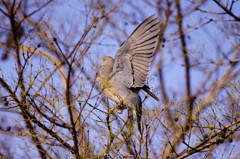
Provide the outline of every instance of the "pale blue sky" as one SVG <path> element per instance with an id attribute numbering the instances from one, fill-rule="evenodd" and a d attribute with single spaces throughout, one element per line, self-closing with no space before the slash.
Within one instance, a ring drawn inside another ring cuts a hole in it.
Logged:
<path id="1" fill-rule="evenodd" d="M 91 8 L 85 7 L 86 1 L 79 1 L 75 0 L 63 1 L 58 0 L 57 3 L 53 3 L 47 8 L 52 10 L 47 10 L 44 18 L 55 31 L 61 40 L 69 40 L 74 42 L 80 38 L 86 25 L 85 12 L 89 12 L 88 16 L 92 16 Z M 229 24 L 229 22 L 218 21 L 214 21 L 198 29 L 186 34 L 186 39 L 188 46 L 188 50 L 191 56 L 202 62 L 209 62 L 208 59 L 217 60 L 222 60 L 223 58 L 218 51 L 218 49 L 227 53 L 232 46 L 238 44 L 239 46 L 239 40 L 231 39 L 227 39 L 223 32 L 221 31 L 223 24 Z M 164 49 L 162 48 L 164 71 L 167 92 L 170 98 L 176 95 L 176 98 L 181 98 L 185 96 L 185 86 L 184 71 L 182 53 L 179 46 L 179 40 L 174 40 L 179 36 L 175 34 L 177 27 L 176 23 L 172 23 L 167 29 L 165 35 L 166 40 Z M 129 7 L 127 2 L 112 15 L 120 29 L 122 29 L 126 31 L 128 35 L 147 17 L 153 14 L 157 14 L 155 9 L 146 6 L 146 4 L 142 1 L 138 1 L 137 5 L 142 11 L 143 15 Z M 122 34 L 119 30 L 111 30 L 110 25 L 106 24 L 106 27 L 101 37 L 95 42 L 109 45 L 111 46 L 103 46 L 96 44 L 89 50 L 88 54 L 98 62 L 99 65 L 103 56 L 114 56 L 120 44 L 114 37 L 116 33 L 123 42 L 126 38 L 126 35 Z M 189 15 L 184 20 L 184 27 L 190 27 L 186 30 L 192 30 L 210 19 L 219 19 L 219 15 L 201 14 L 197 11 Z M 15 65 L 13 61 L 13 57 L 11 57 L 9 61 L 4 62 L 0 61 L 0 77 L 3 73 L 4 78 L 8 79 L 13 77 L 15 72 Z M 196 68 L 191 68 L 192 88 L 193 94 L 197 91 L 196 89 L 202 81 L 205 75 Z M 150 87 L 158 87 L 158 77 L 154 76 L 156 69 L 155 67 L 159 61 L 157 55 L 149 75 L 149 83 Z M 213 3 L 209 1 L 202 9 L 214 12 L 220 12 L 223 11 Z M 124 17 L 124 12 L 131 13 L 136 13 L 137 20 L 130 16 L 131 22 L 128 22 Z M 187 12 L 189 8 L 185 8 L 191 3 L 185 0 L 181 7 Z M 91 71 L 93 66 L 86 60 L 85 65 L 85 69 Z M 146 103 L 147 104 L 154 103 L 154 108 L 161 105 L 161 101 L 158 105 L 149 98 Z M 233 11 L 238 15 L 240 15 L 240 10 L 236 6 Z M 155 135 L 156 141 L 161 140 L 162 135 Z M 210 70 L 214 67 L 214 63 L 210 65 L 206 65 L 210 68 L 204 68 Z M 221 71 L 227 67 L 223 65 L 218 74 L 221 75 Z M 63 37 L 67 34 L 63 30 L 63 28 L 68 31 L 68 37 Z M 38 59 L 35 59 L 33 62 L 38 66 Z M 35 18 L 39 18 L 39 14 L 35 14 Z M 132 25 L 131 21 L 136 21 L 136 24 Z M 72 32 L 77 29 L 78 27 L 79 32 Z M 161 22 L 163 17 L 158 17 Z M 94 104 L 96 99 L 91 100 Z M 158 90 L 155 92 L 159 93 L 161 91 Z M 238 6 L 240 7 L 240 2 L 238 2 Z M 196 63 L 193 59 L 192 63 Z M 153 109 L 149 107 L 145 109 Z M 221 48 L 216 48 L 217 45 Z M 71 36 L 74 39 L 70 39 Z M 4 112 L 0 114 L 3 115 Z"/>

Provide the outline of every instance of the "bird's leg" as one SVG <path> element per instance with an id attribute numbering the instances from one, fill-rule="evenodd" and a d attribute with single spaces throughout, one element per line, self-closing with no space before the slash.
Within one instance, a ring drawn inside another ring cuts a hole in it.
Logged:
<path id="1" fill-rule="evenodd" d="M 120 103 L 117 103 L 117 104 L 116 110 L 117 108 L 116 112 L 119 114 L 122 114 L 124 109 L 126 109 L 127 108 L 125 104 L 123 104 L 123 100 L 122 99 L 118 99 L 120 100 Z"/>
<path id="2" fill-rule="evenodd" d="M 114 112 L 120 114 L 122 114 L 124 109 L 128 108 L 126 107 L 127 106 L 123 104 L 123 101 L 121 97 L 117 95 L 117 97 L 118 97 L 120 102 L 116 102 L 117 106 L 114 108 Z"/>
<path id="3" fill-rule="evenodd" d="M 124 109 L 128 108 L 125 106 L 127 105 L 122 104 L 124 103 L 120 103 L 118 104 L 117 104 L 116 110 L 117 108 L 116 112 L 119 114 L 122 114 Z"/>
<path id="4" fill-rule="evenodd" d="M 116 103 L 116 107 L 110 111 L 112 112 L 110 113 L 116 114 L 114 113 L 121 114 L 122 114 L 124 109 L 128 108 L 126 107 L 127 106 L 122 103 L 122 102 L 120 103 Z"/>

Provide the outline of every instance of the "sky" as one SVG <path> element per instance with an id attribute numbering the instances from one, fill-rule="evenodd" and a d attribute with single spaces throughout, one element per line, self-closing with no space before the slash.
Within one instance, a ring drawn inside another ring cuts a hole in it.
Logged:
<path id="1" fill-rule="evenodd" d="M 223 23 L 227 24 L 227 22 L 215 21 L 208 24 L 195 30 L 195 28 L 212 19 L 216 20 L 219 15 L 200 14 L 197 12 L 188 15 L 187 9 L 191 9 L 190 1 L 182 1 L 182 6 L 186 11 L 186 15 L 183 25 L 188 28 L 191 32 L 187 33 L 186 40 L 188 44 L 188 51 L 196 60 L 190 61 L 193 65 L 196 61 L 209 62 L 209 59 L 217 60 L 221 60 L 224 58 L 215 53 L 219 50 L 226 52 L 233 46 L 231 45 L 239 44 L 239 39 L 227 39 L 221 29 Z M 54 29 L 60 39 L 71 42 L 76 42 L 83 33 L 84 28 L 86 28 L 86 23 L 91 23 L 85 17 L 86 12 L 90 14 L 87 16 L 92 16 L 91 8 L 86 7 L 87 1 L 79 1 L 75 0 L 63 1 L 58 0 L 57 3 L 53 3 L 49 5 L 44 17 L 45 21 L 49 22 L 49 26 Z M 136 13 L 137 19 L 131 18 L 131 22 L 126 20 L 124 12 L 130 13 L 134 14 L 134 10 L 126 3 L 118 9 L 118 11 L 112 15 L 121 31 L 112 28 L 107 23 L 103 34 L 96 42 L 105 45 L 94 44 L 88 53 L 90 57 L 97 61 L 99 65 L 103 56 L 110 56 L 114 57 L 119 46 L 135 28 L 140 23 L 147 17 L 153 14 L 157 14 L 156 11 L 149 7 L 147 7 L 143 1 L 139 1 L 137 8 L 144 8 L 143 15 Z M 185 97 L 185 90 L 184 71 L 182 55 L 180 49 L 178 40 L 178 34 L 176 33 L 177 25 L 173 23 L 168 28 L 164 36 L 166 39 L 165 46 L 161 50 L 164 58 L 163 62 L 166 87 L 167 92 L 170 98 L 175 98 L 180 99 Z M 0 75 L 4 75 L 5 78 L 10 78 L 14 76 L 15 68 L 13 60 L 10 60 L 5 62 L 0 61 Z M 193 93 L 197 92 L 203 80 L 204 74 L 197 68 L 193 68 L 191 72 L 192 89 Z M 159 79 L 156 75 L 156 69 L 155 67 L 159 61 L 159 56 L 158 54 L 153 62 L 152 68 L 149 74 L 149 86 L 154 89 L 159 89 Z M 212 2 L 207 2 L 203 9 L 207 9 L 213 12 L 219 12 L 223 11 Z M 84 64 L 85 69 L 89 71 L 93 70 L 97 66 L 92 66 L 86 58 Z M 240 11 L 238 7 L 232 8 L 236 14 L 240 16 Z M 154 103 L 154 106 L 159 106 L 163 103 L 156 104 L 156 102 L 148 102 L 148 98 L 146 106 L 150 103 Z M 219 71 L 217 76 L 221 76 L 221 71 L 225 70 L 225 65 Z M 156 90 L 156 94 L 160 94 L 160 90 Z M 155 109 L 149 106 L 145 109 Z M 162 17 L 159 17 L 159 21 L 163 21 Z M 8 116 L 8 113 L 5 114 L 1 113 L 1 115 Z M 92 100 L 93 104 L 97 99 L 96 98 Z M 155 138 L 161 137 L 161 135 L 156 135 Z M 236 6 L 240 6 L 240 2 L 238 2 Z M 77 33 L 72 31 L 77 29 Z M 35 18 L 39 17 L 38 13 Z M 65 37 L 67 31 L 68 36 Z M 33 63 L 38 63 L 37 60 Z M 211 64 L 209 70 L 212 68 Z M 118 38 L 121 40 L 116 40 Z"/>

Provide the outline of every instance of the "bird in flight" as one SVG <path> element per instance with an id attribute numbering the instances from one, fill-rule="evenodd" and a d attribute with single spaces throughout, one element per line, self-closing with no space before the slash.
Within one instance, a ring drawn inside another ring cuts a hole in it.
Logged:
<path id="1" fill-rule="evenodd" d="M 100 67 L 101 71 L 97 78 L 100 86 L 106 96 L 112 100 L 116 102 L 117 106 L 115 110 L 118 110 L 115 112 L 121 113 L 126 108 L 131 111 L 132 117 L 134 121 L 137 121 L 139 130 L 141 133 L 142 102 L 138 92 L 141 90 L 143 90 L 156 100 L 159 101 L 159 99 L 151 92 L 149 87 L 146 85 L 146 81 L 152 60 L 153 60 L 153 54 L 159 34 L 160 30 L 160 22 L 158 22 L 158 18 L 156 18 L 152 15 L 143 21 L 133 32 L 127 39 L 127 40 L 122 43 L 115 56 L 115 59 L 109 56 L 103 57 L 102 62 Z"/>

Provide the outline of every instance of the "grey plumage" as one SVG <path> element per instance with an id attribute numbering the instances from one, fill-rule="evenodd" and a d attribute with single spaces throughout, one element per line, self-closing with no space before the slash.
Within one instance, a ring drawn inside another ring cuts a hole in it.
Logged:
<path id="1" fill-rule="evenodd" d="M 108 56 L 103 58 L 101 66 L 101 73 L 97 79 L 103 92 L 111 99 L 116 102 L 118 106 L 124 105 L 129 109 L 134 111 L 133 115 L 135 120 L 137 120 L 138 124 L 139 131 L 141 132 L 141 124 L 142 106 L 141 99 L 138 93 L 138 91 L 142 89 L 145 91 L 155 99 L 159 100 L 149 89 L 145 84 L 148 74 L 153 57 L 153 52 L 155 48 L 156 42 L 159 35 L 160 25 L 156 18 L 152 15 L 141 23 L 133 32 L 126 41 L 122 43 L 116 54 L 114 59 Z"/>

